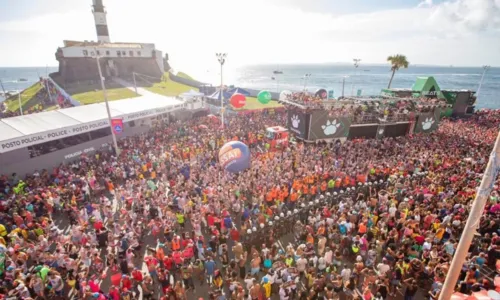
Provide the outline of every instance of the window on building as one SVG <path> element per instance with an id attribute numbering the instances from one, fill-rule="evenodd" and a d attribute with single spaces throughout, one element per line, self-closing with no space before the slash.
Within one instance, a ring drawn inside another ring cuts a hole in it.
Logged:
<path id="1" fill-rule="evenodd" d="M 83 50 L 83 54 L 84 56 L 88 56 L 88 51 L 87 50 Z"/>
<path id="2" fill-rule="evenodd" d="M 121 56 L 121 51 L 117 51 L 117 56 Z"/>
<path id="3" fill-rule="evenodd" d="M 108 49 L 106 52 L 107 57 L 108 56 L 110 55 L 110 51 Z"/>
<path id="4" fill-rule="evenodd" d="M 96 55 L 99 56 L 100 56 L 100 51 L 98 50 L 96 50 Z"/>
<path id="5" fill-rule="evenodd" d="M 91 55 L 92 57 L 96 55 L 95 54 L 94 51 L 91 51 Z"/>
<path id="6" fill-rule="evenodd" d="M 122 55 L 125 56 L 126 56 L 126 51 L 122 51 Z"/>
<path id="7" fill-rule="evenodd" d="M 137 56 L 141 56 L 141 51 L 137 51 Z"/>
<path id="8" fill-rule="evenodd" d="M 134 56 L 134 53 L 131 49 L 129 52 L 129 56 Z"/>

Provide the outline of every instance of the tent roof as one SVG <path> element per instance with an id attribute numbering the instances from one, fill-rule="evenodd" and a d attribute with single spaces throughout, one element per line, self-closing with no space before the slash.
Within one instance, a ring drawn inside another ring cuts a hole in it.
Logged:
<path id="1" fill-rule="evenodd" d="M 3 139 L 12 139 L 20 137 L 24 136 L 22 135 L 24 134 L 9 125 L 7 123 L 1 122 L 0 123 L 0 130 L 2 138 Z"/>
<path id="2" fill-rule="evenodd" d="M 184 97 L 199 97 L 204 96 L 204 94 L 200 92 L 195 91 L 191 89 L 190 91 L 183 93 L 179 96 Z"/>
<path id="3" fill-rule="evenodd" d="M 56 136 L 46 137 L 48 133 L 69 128 L 74 128 L 82 125 L 99 124 L 95 126 L 87 126 L 82 130 L 69 130 L 65 136 L 69 136 L 91 131 L 107 126 L 108 122 L 107 112 L 105 103 L 97 103 L 88 105 L 62 109 L 34 114 L 24 115 L 0 120 L 0 144 L 15 141 L 21 138 L 42 135 L 44 136 L 43 141 L 22 145 L 28 146 L 60 138 Z M 172 97 L 168 97 L 159 95 L 146 95 L 141 97 L 118 100 L 109 102 L 111 117 L 123 118 L 126 117 L 125 121 L 129 121 L 146 117 L 157 115 L 183 107 L 183 102 Z M 0 153 L 15 150 L 11 148 L 7 149 L 0 148 Z"/>
<path id="4" fill-rule="evenodd" d="M 57 111 L 49 111 L 47 112 L 43 112 L 36 114 L 31 114 L 9 118 L 3 119 L 2 122 L 12 127 L 25 135 L 29 135 L 52 130 L 60 129 L 65 127 L 77 125 L 82 123 L 78 121 Z M 2 138 L 3 140 L 3 133 Z"/>
<path id="5" fill-rule="evenodd" d="M 413 91 L 429 91 L 434 85 L 434 87 L 436 91 L 440 91 L 440 89 L 434 77 L 430 76 L 428 77 L 417 77 L 417 79 L 415 83 L 412 88 Z"/>
<path id="6" fill-rule="evenodd" d="M 234 88 L 227 91 L 227 93 L 231 94 L 232 95 L 236 93 L 242 94 L 246 96 L 250 96 L 250 93 L 244 89 L 240 88 L 236 87 L 238 88 Z"/>
<path id="7" fill-rule="evenodd" d="M 215 99 L 220 99 L 220 89 L 218 90 L 209 96 L 208 97 L 208 98 Z M 223 94 L 224 99 L 228 99 L 230 98 L 232 94 L 231 94 L 226 91 L 224 91 Z"/>

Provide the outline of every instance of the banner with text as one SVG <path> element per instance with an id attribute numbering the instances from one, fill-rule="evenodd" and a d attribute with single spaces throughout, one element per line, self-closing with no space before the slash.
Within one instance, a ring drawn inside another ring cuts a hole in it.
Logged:
<path id="1" fill-rule="evenodd" d="M 64 128 L 31 135 L 21 137 L 1 142 L 0 147 L 0 153 L 3 153 L 22 148 L 35 145 L 50 141 L 56 140 L 103 128 L 109 126 L 108 120 L 99 120 L 101 121 L 90 122 L 92 123 L 80 124 Z"/>

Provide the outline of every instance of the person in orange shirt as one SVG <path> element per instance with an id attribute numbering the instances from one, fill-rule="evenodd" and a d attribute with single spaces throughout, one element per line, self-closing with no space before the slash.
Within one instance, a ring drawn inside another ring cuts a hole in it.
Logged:
<path id="1" fill-rule="evenodd" d="M 313 184 L 310 189 L 310 195 L 314 198 L 317 192 L 317 186 Z"/>
<path id="2" fill-rule="evenodd" d="M 321 183 L 321 187 L 320 188 L 322 193 L 325 193 L 327 189 L 327 183 L 328 182 L 324 181 Z"/>
<path id="3" fill-rule="evenodd" d="M 272 205 L 273 197 L 272 191 L 270 191 L 266 193 L 266 202 L 269 204 L 267 205 Z"/>
<path id="4" fill-rule="evenodd" d="M 305 194 L 305 196 L 309 194 L 309 189 L 307 184 L 304 184 L 302 187 L 302 192 L 304 196 Z"/>
<path id="5" fill-rule="evenodd" d="M 290 203 L 293 209 L 294 207 L 299 195 L 295 191 L 291 193 L 290 198 Z"/>
<path id="6" fill-rule="evenodd" d="M 283 186 L 282 191 L 283 196 L 284 194 L 284 199 L 287 199 L 289 195 L 289 192 L 287 187 L 285 186 Z"/>

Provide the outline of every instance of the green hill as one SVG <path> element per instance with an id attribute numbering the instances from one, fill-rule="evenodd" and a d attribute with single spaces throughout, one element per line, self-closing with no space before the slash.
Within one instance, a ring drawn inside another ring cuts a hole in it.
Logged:
<path id="1" fill-rule="evenodd" d="M 30 108 L 40 103 L 41 99 L 41 93 L 45 93 L 45 92 L 41 83 L 38 82 L 27 88 L 21 92 L 21 104 L 23 111 L 27 111 Z M 8 98 L 5 102 L 9 111 L 15 111 L 19 110 L 19 102 L 18 95 L 15 95 Z"/>

